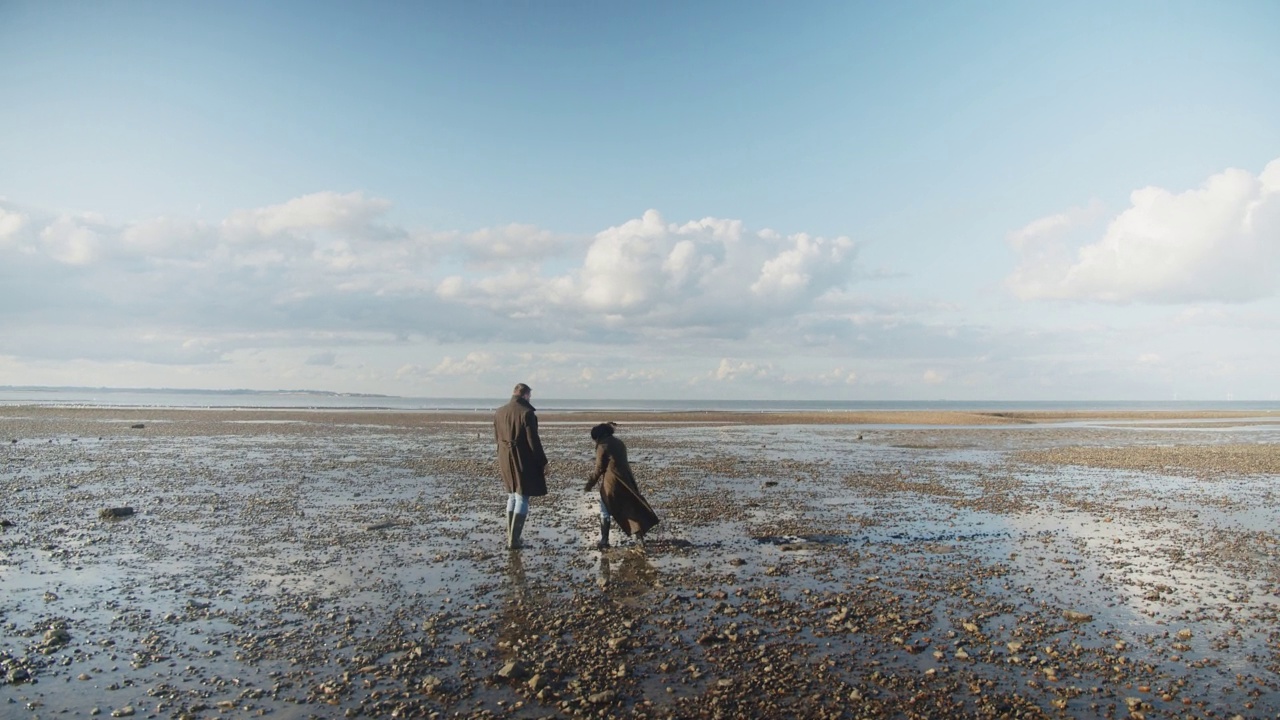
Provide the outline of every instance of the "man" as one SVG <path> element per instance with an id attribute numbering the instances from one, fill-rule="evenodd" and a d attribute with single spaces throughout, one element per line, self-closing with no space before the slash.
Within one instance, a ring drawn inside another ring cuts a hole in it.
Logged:
<path id="1" fill-rule="evenodd" d="M 545 471 L 548 462 L 539 437 L 535 409 L 530 402 L 531 388 L 522 382 L 515 386 L 510 401 L 495 412 L 494 429 L 497 444 L 498 464 L 508 496 L 507 505 L 507 543 L 510 550 L 522 548 L 521 537 L 529 507 L 528 498 L 547 495 Z"/>

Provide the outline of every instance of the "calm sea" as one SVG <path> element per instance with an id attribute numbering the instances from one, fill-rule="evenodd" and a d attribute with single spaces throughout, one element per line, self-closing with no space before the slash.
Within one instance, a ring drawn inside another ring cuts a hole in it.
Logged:
<path id="1" fill-rule="evenodd" d="M 218 391 L 198 390 L 22 387 L 0 386 L 0 405 L 33 405 L 83 407 L 246 408 L 299 408 L 488 411 L 505 402 L 505 398 L 425 398 L 316 392 Z M 855 401 L 643 399 L 571 399 L 539 398 L 535 403 L 540 410 L 598 410 L 651 412 L 712 410 L 750 412 L 892 410 L 1016 411 L 1021 410 L 1224 410 L 1279 412 L 1280 401 L 1096 401 Z"/>

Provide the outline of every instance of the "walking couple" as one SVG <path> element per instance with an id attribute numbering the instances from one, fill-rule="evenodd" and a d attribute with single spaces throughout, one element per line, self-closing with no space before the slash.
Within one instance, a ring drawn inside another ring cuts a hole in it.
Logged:
<path id="1" fill-rule="evenodd" d="M 494 421 L 499 467 L 507 493 L 507 545 L 510 550 L 522 548 L 521 536 L 529 510 L 529 498 L 547 495 L 546 476 L 547 459 L 539 436 L 535 409 L 530 402 L 531 388 L 521 382 L 514 387 L 510 402 L 497 410 Z M 603 423 L 591 428 L 590 436 L 597 446 L 595 468 L 584 489 L 588 492 L 599 483 L 600 539 L 596 547 L 607 548 L 613 521 L 629 537 L 634 536 L 642 548 L 645 534 L 660 521 L 640 492 L 628 464 L 625 444 L 614 436 L 615 423 Z"/>

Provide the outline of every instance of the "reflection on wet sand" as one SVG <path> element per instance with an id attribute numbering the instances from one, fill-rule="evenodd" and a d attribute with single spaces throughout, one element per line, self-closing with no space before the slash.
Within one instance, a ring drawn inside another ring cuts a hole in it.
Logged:
<path id="1" fill-rule="evenodd" d="M 645 552 L 635 549 L 618 551 L 609 551 L 600 554 L 598 566 L 600 587 L 617 600 L 638 599 L 648 593 L 661 588 L 658 573 Z"/>

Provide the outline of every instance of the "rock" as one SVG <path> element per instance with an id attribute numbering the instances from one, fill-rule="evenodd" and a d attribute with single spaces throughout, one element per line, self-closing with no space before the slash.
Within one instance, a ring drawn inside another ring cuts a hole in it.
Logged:
<path id="1" fill-rule="evenodd" d="M 516 660 L 509 662 L 498 671 L 498 676 L 505 679 L 519 679 L 527 674 L 523 664 Z"/>
<path id="2" fill-rule="evenodd" d="M 132 716 L 136 713 L 132 706 L 126 706 L 112 711 L 111 714 L 112 717 L 127 717 Z"/>
<path id="3" fill-rule="evenodd" d="M 8 528 L 16 526 L 12 521 L 5 519 L 0 519 L 0 528 Z"/>
<path id="4" fill-rule="evenodd" d="M 611 703 L 617 696 L 616 692 L 612 690 L 607 690 L 591 694 L 588 697 L 588 701 L 594 704 L 604 704 Z"/>
<path id="5" fill-rule="evenodd" d="M 1092 622 L 1095 618 L 1090 614 L 1072 610 L 1065 610 L 1062 614 L 1067 621 L 1074 623 L 1085 623 Z"/>
<path id="6" fill-rule="evenodd" d="M 421 687 L 424 692 L 431 693 L 440 690 L 443 686 L 443 681 L 438 677 L 434 675 L 428 675 L 422 679 Z"/>
<path id="7" fill-rule="evenodd" d="M 125 506 L 126 507 L 105 508 L 100 511 L 99 516 L 104 519 L 117 519 L 131 516 L 135 514 L 135 509 L 131 507 Z"/>
<path id="8" fill-rule="evenodd" d="M 546 679 L 540 674 L 535 674 L 527 681 L 527 685 L 532 691 L 536 692 L 546 687 L 547 683 Z"/>
<path id="9" fill-rule="evenodd" d="M 30 679 L 30 672 L 25 668 L 18 667 L 10 670 L 7 675 L 8 682 L 14 684 L 26 681 Z"/>
<path id="10" fill-rule="evenodd" d="M 63 645 L 69 642 L 71 636 L 65 629 L 59 628 L 53 628 L 46 631 L 44 635 L 44 643 L 45 647 L 54 647 Z"/>
<path id="11" fill-rule="evenodd" d="M 131 429 L 143 429 L 145 428 L 145 424 L 143 423 L 138 423 L 130 425 Z"/>

